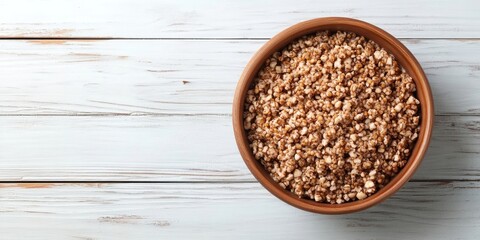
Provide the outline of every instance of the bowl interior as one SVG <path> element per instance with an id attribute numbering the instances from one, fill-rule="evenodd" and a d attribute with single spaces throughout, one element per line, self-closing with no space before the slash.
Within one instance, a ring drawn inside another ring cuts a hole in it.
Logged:
<path id="1" fill-rule="evenodd" d="M 261 184 L 273 194 L 282 200 L 296 207 L 312 212 L 332 214 L 347 213 L 361 210 L 372 206 L 382 201 L 399 189 L 407 182 L 419 165 L 429 144 L 433 122 L 433 101 L 430 88 L 426 77 L 419 63 L 406 47 L 395 38 L 379 28 L 362 21 L 346 18 L 319 18 L 297 24 L 279 33 L 264 45 L 254 56 L 247 65 L 238 83 L 234 98 L 232 115 L 235 136 L 238 148 L 248 168 Z M 394 56 L 399 63 L 410 75 L 416 84 L 417 90 L 417 96 L 420 102 L 420 133 L 410 157 L 406 165 L 386 186 L 371 196 L 363 200 L 340 204 L 317 203 L 311 200 L 301 199 L 292 193 L 281 188 L 269 175 L 260 162 L 256 161 L 250 148 L 243 126 L 243 112 L 246 93 L 257 73 L 269 56 L 281 49 L 299 37 L 322 30 L 347 31 L 356 33 L 374 41 Z"/>

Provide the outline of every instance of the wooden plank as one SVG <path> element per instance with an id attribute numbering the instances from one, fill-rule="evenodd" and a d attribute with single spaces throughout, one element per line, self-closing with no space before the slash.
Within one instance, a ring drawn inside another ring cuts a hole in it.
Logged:
<path id="1" fill-rule="evenodd" d="M 205 115 L 219 115 L 230 114 L 232 97 L 238 78 L 247 62 L 253 54 L 265 41 L 225 41 L 158 40 L 140 41 L 117 40 L 105 41 L 74 41 L 56 40 L 22 41 L 2 40 L 0 44 L 0 67 L 2 74 L 0 84 L 0 115 L 140 115 L 144 114 L 169 115 L 173 114 L 188 115 L 196 114 Z M 478 79 L 480 75 L 480 67 L 477 54 L 480 50 L 480 40 L 420 40 L 416 39 L 403 41 L 417 57 L 426 71 L 433 89 L 437 114 L 480 114 L 478 104 L 480 100 Z"/>
<path id="2" fill-rule="evenodd" d="M 235 147 L 229 117 L 98 117 L 48 117 L 0 117 L 0 145 L 3 149 L 0 153 L 0 180 L 9 181 L 49 180 L 72 181 L 109 181 L 113 180 L 128 181 L 204 181 L 252 179 L 243 166 Z"/>
<path id="3" fill-rule="evenodd" d="M 315 238 L 319 236 L 334 236 L 339 239 L 370 239 L 374 236 L 379 239 L 450 239 L 454 236 L 459 239 L 475 239 L 480 233 L 480 215 L 475 210 L 480 200 L 480 184 L 476 182 L 425 182 L 421 183 L 409 183 L 401 190 L 385 202 L 363 212 L 338 216 L 318 215 L 302 211 L 289 206 L 272 196 L 257 183 L 181 184 L 6 184 L 0 185 L 0 227 L 4 239 L 151 239 L 155 238 L 194 239 L 244 239 L 253 235 L 260 239 L 282 239 Z"/>
<path id="4" fill-rule="evenodd" d="M 35 117 L 0 117 L 0 181 L 180 181 L 209 181 L 224 182 L 255 181 L 245 166 L 237 150 L 229 116 L 132 116 L 102 117 L 97 116 L 69 117 L 53 117 L 49 116 Z M 414 180 L 441 180 L 448 179 L 471 180 L 480 180 L 480 162 L 478 158 L 480 151 L 480 116 L 437 116 L 435 124 L 435 128 L 430 148 Z"/>
<path id="5" fill-rule="evenodd" d="M 235 1 L 211 0 L 199 2 L 192 0 L 175 1 L 127 0 L 88 1 L 82 0 L 69 1 L 55 0 L 42 1 L 18 0 L 14 1 L 3 1 L 0 5 L 0 37 L 63 37 L 155 38 L 268 38 L 283 29 L 298 22 L 318 17 L 343 16 L 361 19 L 380 26 L 398 37 L 419 38 L 480 38 L 480 2 L 473 0 L 443 1 L 426 0 L 388 1 L 379 0 L 367 1 L 320 1 L 304 0 L 295 2 L 286 0 L 276 1 Z"/>

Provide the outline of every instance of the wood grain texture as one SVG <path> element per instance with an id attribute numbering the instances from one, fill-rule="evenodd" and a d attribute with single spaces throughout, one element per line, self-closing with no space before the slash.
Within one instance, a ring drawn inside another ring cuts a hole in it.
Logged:
<path id="1" fill-rule="evenodd" d="M 302 211 L 289 206 L 273 197 L 257 183 L 179 184 L 0 184 L 0 227 L 3 239 L 151 239 L 155 238 L 184 239 L 242 239 L 250 237 L 254 234 L 257 239 L 290 239 L 309 238 L 313 236 L 327 236 L 334 239 L 473 239 L 480 234 L 480 220 L 477 208 L 480 197 L 480 184 L 476 182 L 424 182 L 420 183 L 409 183 L 389 200 L 363 212 L 338 216 L 318 215 Z"/>
<path id="2" fill-rule="evenodd" d="M 309 0 L 250 1 L 218 0 L 195 1 L 111 0 L 98 1 L 88 0 L 18 0 L 0 1 L 0 180 L 14 183 L 0 183 L 0 239 L 230 239 L 234 238 L 283 239 L 315 238 L 354 239 L 477 239 L 480 234 L 480 215 L 477 210 L 480 199 L 480 92 L 478 54 L 480 50 L 480 1 L 472 0 L 343 1 Z M 236 82 L 244 66 L 253 54 L 266 40 L 285 28 L 300 21 L 325 16 L 355 17 L 379 26 L 402 40 L 424 67 L 433 89 L 437 115 L 432 142 L 424 162 L 410 183 L 387 201 L 364 212 L 340 216 L 315 215 L 295 209 L 273 197 L 253 179 L 241 160 L 234 142 L 230 116 L 231 103 Z M 52 183 L 47 181 L 64 181 L 80 183 Z M 108 183 L 122 180 L 129 183 Z"/>
<path id="3" fill-rule="evenodd" d="M 231 104 L 236 83 L 244 67 L 253 54 L 266 41 L 262 40 L 249 41 L 217 40 L 205 41 L 181 40 L 152 40 L 144 41 L 112 40 L 108 41 L 46 40 L 23 41 L 3 40 L 0 44 L 0 69 L 2 73 L 0 84 L 0 115 L 177 115 L 223 115 L 231 113 Z M 479 115 L 480 92 L 480 65 L 477 54 L 480 50 L 480 40 L 402 40 L 416 56 L 426 72 L 432 87 L 437 115 L 456 114 Z"/>
<path id="4" fill-rule="evenodd" d="M 0 181 L 162 181 L 173 182 L 190 181 L 201 182 L 210 181 L 225 182 L 254 181 L 239 155 L 234 139 L 230 116 L 119 116 L 115 117 L 105 116 L 76 116 L 54 117 L 48 116 L 32 117 L 2 116 L 0 120 Z M 480 180 L 480 162 L 478 158 L 480 151 L 480 116 L 437 116 L 431 145 L 423 162 L 413 180 Z"/>
<path id="5" fill-rule="evenodd" d="M 293 1 L 284 0 L 278 1 L 236 1 L 210 0 L 204 1 L 184 0 L 180 1 L 124 0 L 89 1 L 79 0 L 72 1 L 50 0 L 19 0 L 15 1 L 3 1 L 0 5 L 0 37 L 43 37 L 52 38 L 56 37 L 67 38 L 71 37 L 144 38 L 268 38 L 283 29 L 300 21 L 319 17 L 336 16 L 352 17 L 371 22 L 398 37 L 419 38 L 480 38 L 480 2 L 475 0 L 441 1 L 430 0 L 386 1 L 381 0 L 365 1 L 315 1 L 311 0 Z"/>

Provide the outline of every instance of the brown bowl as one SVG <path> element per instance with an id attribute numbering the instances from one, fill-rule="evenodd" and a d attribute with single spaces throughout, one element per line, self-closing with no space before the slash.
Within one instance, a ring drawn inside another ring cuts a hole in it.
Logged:
<path id="1" fill-rule="evenodd" d="M 268 191 L 288 204 L 307 211 L 328 214 L 338 214 L 356 212 L 370 207 L 383 201 L 401 188 L 412 176 L 420 164 L 429 145 L 433 124 L 434 112 L 433 99 L 428 81 L 421 66 L 409 50 L 393 36 L 381 29 L 368 23 L 350 18 L 330 17 L 314 19 L 296 24 L 286 29 L 275 36 L 262 47 L 253 57 L 245 68 L 240 78 L 235 92 L 232 115 L 234 132 L 237 145 L 246 165 L 255 177 Z M 402 67 L 410 74 L 417 86 L 417 96 L 420 102 L 421 119 L 419 136 L 407 164 L 385 187 L 366 199 L 340 204 L 319 203 L 312 200 L 302 199 L 283 188 L 271 178 L 261 163 L 254 158 L 243 125 L 243 116 L 245 96 L 255 76 L 269 56 L 286 46 L 291 42 L 301 36 L 323 30 L 339 30 L 353 32 L 363 36 L 376 42 L 388 52 L 393 54 Z"/>

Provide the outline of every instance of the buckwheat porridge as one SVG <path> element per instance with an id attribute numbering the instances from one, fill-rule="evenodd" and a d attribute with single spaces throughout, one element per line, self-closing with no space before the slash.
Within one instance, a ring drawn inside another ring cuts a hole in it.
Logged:
<path id="1" fill-rule="evenodd" d="M 416 97 L 416 87 L 413 80 L 397 62 L 394 57 L 374 42 L 350 32 L 332 32 L 324 31 L 302 37 L 294 41 L 282 50 L 273 54 L 259 71 L 246 97 L 244 116 L 244 125 L 255 159 L 261 162 L 272 178 L 283 188 L 303 198 L 325 203 L 338 204 L 367 198 L 385 186 L 406 164 L 419 133 L 419 118 L 420 103 Z"/>

